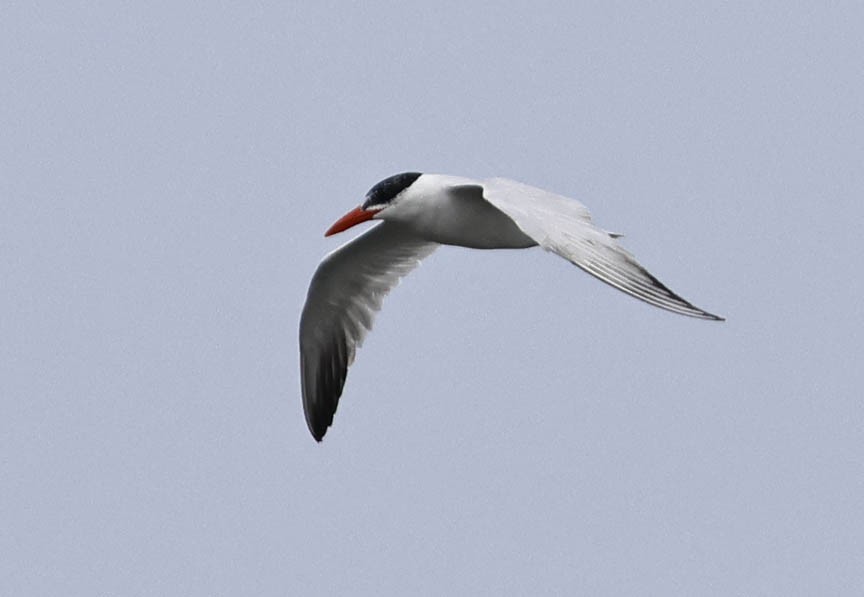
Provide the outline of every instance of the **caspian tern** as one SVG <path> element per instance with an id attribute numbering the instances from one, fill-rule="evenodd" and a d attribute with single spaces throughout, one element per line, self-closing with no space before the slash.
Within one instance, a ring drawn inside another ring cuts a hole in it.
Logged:
<path id="1" fill-rule="evenodd" d="M 724 319 L 700 309 L 674 293 L 640 265 L 616 240 L 620 236 L 594 226 L 588 209 L 578 201 L 500 177 L 481 181 L 452 176 L 406 172 L 381 180 L 367 193 L 364 203 L 338 220 L 324 233 L 327 237 L 369 220 L 383 221 L 325 257 L 312 278 L 300 323 L 301 384 L 306 421 L 314 439 L 321 441 L 335 414 L 348 369 L 388 291 L 441 244 L 480 249 L 518 249 L 539 246 L 562 257 L 613 287 L 655 306 L 682 315 L 711 320 Z"/>

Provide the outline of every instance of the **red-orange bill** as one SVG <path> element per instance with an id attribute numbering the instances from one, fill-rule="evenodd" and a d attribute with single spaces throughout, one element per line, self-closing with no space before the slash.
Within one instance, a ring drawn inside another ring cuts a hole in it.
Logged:
<path id="1" fill-rule="evenodd" d="M 325 237 L 333 235 L 348 229 L 353 226 L 369 220 L 380 210 L 365 210 L 361 207 L 357 207 L 343 216 L 332 225 L 325 233 Z"/>

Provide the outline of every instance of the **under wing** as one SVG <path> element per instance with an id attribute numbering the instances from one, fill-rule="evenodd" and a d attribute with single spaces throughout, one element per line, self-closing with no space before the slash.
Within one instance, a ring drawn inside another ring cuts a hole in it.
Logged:
<path id="1" fill-rule="evenodd" d="M 371 329 L 375 315 L 380 309 L 384 298 L 394 286 L 436 248 L 437 244 L 419 239 L 398 223 L 383 222 L 344 245 L 326 257 L 318 267 L 311 281 L 300 322 L 301 383 L 305 416 L 310 432 L 319 442 L 331 424 L 343 389 L 348 369 L 367 332 Z"/>

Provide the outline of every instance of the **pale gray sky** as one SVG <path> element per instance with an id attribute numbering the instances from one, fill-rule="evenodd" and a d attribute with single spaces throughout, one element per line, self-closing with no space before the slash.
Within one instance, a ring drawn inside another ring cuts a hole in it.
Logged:
<path id="1" fill-rule="evenodd" d="M 0 12 L 0 592 L 4 595 L 370 595 L 393 594 L 804 595 L 864 593 L 864 435 L 861 232 L 864 191 L 864 10 L 860 4 L 752 3 L 637 5 L 633 3 L 260 3 L 256 7 L 186 3 L 5 3 Z M 319 446 L 306 431 L 299 392 L 297 324 L 308 282 L 320 258 L 353 234 L 324 239 L 322 233 L 379 179 L 402 170 L 508 177 L 580 199 L 662 280 L 700 307 L 729 317 L 723 325 L 677 317 L 623 296 L 542 250 L 503 252 L 439 251 L 392 294 L 352 369 L 334 426 Z"/>

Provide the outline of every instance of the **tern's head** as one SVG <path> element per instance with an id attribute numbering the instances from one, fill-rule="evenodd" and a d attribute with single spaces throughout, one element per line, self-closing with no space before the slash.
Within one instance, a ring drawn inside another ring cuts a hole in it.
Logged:
<path id="1" fill-rule="evenodd" d="M 391 176 L 377 183 L 367 192 L 363 204 L 342 217 L 327 230 L 324 236 L 329 236 L 343 231 L 355 225 L 371 219 L 378 213 L 399 203 L 404 195 L 404 191 L 414 183 L 422 174 L 417 172 L 407 172 Z"/>

